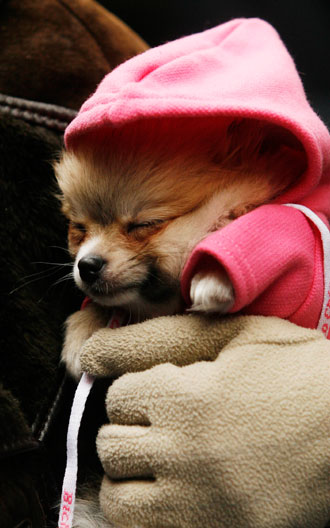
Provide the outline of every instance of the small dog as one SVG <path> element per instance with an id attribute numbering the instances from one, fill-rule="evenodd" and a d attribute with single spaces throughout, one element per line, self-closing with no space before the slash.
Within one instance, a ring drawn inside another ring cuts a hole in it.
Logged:
<path id="1" fill-rule="evenodd" d="M 293 183 L 303 171 L 304 158 L 292 135 L 277 127 L 258 120 L 225 118 L 215 119 L 182 118 L 174 120 L 160 120 L 142 121 L 109 131 L 108 139 L 92 146 L 85 140 L 75 152 L 65 152 L 54 167 L 61 192 L 62 209 L 69 221 L 69 250 L 74 259 L 73 276 L 77 285 L 93 302 L 84 310 L 73 314 L 66 323 L 66 334 L 62 357 L 70 373 L 77 378 L 81 375 L 80 360 L 81 347 L 94 331 L 106 325 L 112 307 L 122 307 L 130 313 L 130 322 L 138 322 L 153 317 L 178 313 L 184 310 L 180 289 L 180 276 L 186 261 L 194 246 L 211 232 L 222 228 L 240 216 L 274 199 Z M 220 268 L 197 271 L 192 281 L 190 290 L 191 304 L 189 310 L 206 313 L 226 313 L 234 303 L 234 291 L 226 271 Z"/>

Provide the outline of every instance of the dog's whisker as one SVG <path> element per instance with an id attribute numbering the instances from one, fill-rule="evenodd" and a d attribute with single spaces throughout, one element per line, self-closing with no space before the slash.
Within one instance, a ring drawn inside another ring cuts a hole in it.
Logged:
<path id="1" fill-rule="evenodd" d="M 69 265 L 71 264 L 58 264 L 56 263 L 56 269 L 51 270 L 47 269 L 48 270 L 42 270 L 23 277 L 18 280 L 18 282 L 21 282 L 26 280 L 27 279 L 40 276 L 38 277 L 42 278 L 43 276 L 47 277 L 47 276 L 57 272 L 58 271 L 60 271 L 59 267 L 71 266 Z M 55 263 L 48 263 L 40 262 L 43 264 L 49 264 L 54 265 Z M 37 263 L 31 263 L 34 264 L 39 264 Z"/>
<path id="2" fill-rule="evenodd" d="M 131 323 L 132 319 L 132 311 L 130 305 L 129 307 L 129 315 L 127 325 L 129 325 Z"/>
<path id="3" fill-rule="evenodd" d="M 137 322 L 138 324 L 141 320 L 140 311 L 140 305 L 138 305 L 137 308 Z"/>
<path id="4" fill-rule="evenodd" d="M 129 271 L 135 269 L 135 268 L 140 266 L 140 263 L 139 262 L 135 262 L 137 263 L 130 265 L 132 266 L 127 267 L 127 271 Z"/>
<path id="5" fill-rule="evenodd" d="M 38 304 L 43 300 L 51 288 L 52 288 L 62 283 L 69 281 L 69 280 L 72 281 L 73 274 L 71 272 L 60 278 L 48 287 L 43 296 L 38 300 Z"/>
<path id="6" fill-rule="evenodd" d="M 63 247 L 55 245 L 49 246 L 50 249 L 59 249 L 63 251 L 68 254 L 70 254 L 70 250 L 69 252 L 68 248 Z"/>
<path id="7" fill-rule="evenodd" d="M 168 284 L 166 280 L 161 276 L 153 273 L 153 272 L 149 270 L 148 274 L 153 278 L 155 278 L 159 284 L 167 285 Z"/>
<path id="8" fill-rule="evenodd" d="M 66 275 L 60 278 L 51 285 L 50 286 L 49 288 L 51 288 L 63 282 L 65 282 L 69 280 L 71 281 L 73 277 L 73 275 L 71 272 Z"/>
<path id="9" fill-rule="evenodd" d="M 72 262 L 64 263 L 55 262 L 41 261 L 35 261 L 37 262 L 32 262 L 32 264 L 39 264 L 60 267 L 72 267 L 73 265 L 73 263 Z"/>
<path id="10" fill-rule="evenodd" d="M 67 267 L 71 267 L 72 265 L 73 264 L 65 263 L 59 263 L 39 262 L 34 262 L 31 264 L 46 264 L 56 268 L 51 270 L 48 269 L 39 271 L 23 277 L 18 280 L 19 283 L 26 280 L 30 278 L 37 277 L 41 278 L 49 276 L 61 270 L 60 268 Z"/>
<path id="11" fill-rule="evenodd" d="M 23 288 L 40 280 L 50 277 L 61 270 L 58 268 L 50 270 L 45 270 L 41 272 L 37 272 L 37 273 L 26 276 L 19 279 L 18 283 L 21 283 L 22 281 L 26 281 L 26 279 L 32 279 L 25 282 L 22 283 L 24 284 L 19 284 L 16 288 L 12 289 L 9 293 L 10 296 Z"/>
<path id="12" fill-rule="evenodd" d="M 54 270 L 45 270 L 38 272 L 22 277 L 19 280 L 18 278 L 18 283 L 20 283 L 23 281 L 27 281 L 25 280 L 34 278 L 37 279 L 42 279 L 40 278 L 46 277 L 51 274 L 57 272 Z M 26 284 L 25 282 L 23 283 Z"/>

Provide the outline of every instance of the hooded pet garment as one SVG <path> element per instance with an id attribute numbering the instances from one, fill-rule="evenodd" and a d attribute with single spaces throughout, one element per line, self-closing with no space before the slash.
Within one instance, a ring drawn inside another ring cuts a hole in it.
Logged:
<path id="1" fill-rule="evenodd" d="M 300 79 L 292 59 L 276 31 L 267 23 L 258 19 L 236 19 L 209 30 L 174 41 L 150 50 L 126 62 L 107 75 L 67 129 L 65 136 L 66 147 L 73 151 L 84 138 L 92 143 L 106 138 L 110 128 L 112 132 L 128 124 L 143 120 L 190 118 L 217 119 L 244 118 L 260 120 L 281 128 L 295 140 L 306 157 L 306 169 L 300 178 L 271 203 L 257 208 L 208 236 L 197 245 L 185 266 L 181 279 L 183 296 L 189 306 L 190 281 L 196 272 L 208 266 L 210 260 L 225 268 L 234 287 L 235 299 L 231 312 L 241 311 L 246 314 L 275 315 L 305 327 L 316 328 L 321 315 L 324 293 L 328 288 L 324 281 L 323 245 L 319 229 L 300 209 L 282 206 L 288 203 L 299 204 L 312 210 L 327 225 L 330 212 L 330 138 L 328 130 L 309 105 Z"/>

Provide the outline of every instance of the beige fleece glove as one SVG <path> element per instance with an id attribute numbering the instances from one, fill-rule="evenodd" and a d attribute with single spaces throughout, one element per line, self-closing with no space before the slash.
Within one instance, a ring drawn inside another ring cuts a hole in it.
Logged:
<path id="1" fill-rule="evenodd" d="M 163 361 L 186 364 L 197 359 L 196 363 L 182 367 L 165 363 L 143 372 L 125 374 L 113 383 L 108 392 L 107 407 L 110 424 L 102 427 L 97 438 L 98 452 L 106 474 L 100 493 L 101 506 L 107 518 L 117 526 L 129 527 L 172 528 L 323 528 L 330 517 L 330 343 L 317 331 L 302 329 L 290 323 L 274 318 L 250 317 L 229 317 L 217 322 L 196 315 L 161 318 L 118 330 L 101 330 L 86 343 L 82 363 L 92 374 L 108 375 L 145 369 Z"/>

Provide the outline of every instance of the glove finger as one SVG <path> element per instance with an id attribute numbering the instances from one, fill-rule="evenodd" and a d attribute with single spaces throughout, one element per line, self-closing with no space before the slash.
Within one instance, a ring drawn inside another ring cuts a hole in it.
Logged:
<path id="1" fill-rule="evenodd" d="M 162 317 L 145 321 L 141 323 L 115 329 L 102 329 L 95 333 L 84 345 L 81 356 L 81 362 L 83 370 L 95 376 L 117 377 L 126 372 L 135 372 L 149 369 L 155 365 L 168 362 L 180 366 L 188 365 L 196 361 L 209 360 L 214 360 L 220 352 L 221 348 L 243 328 L 246 322 L 244 317 L 227 317 L 222 319 L 194 314 Z"/>
<path id="2" fill-rule="evenodd" d="M 101 508 L 110 522 L 115 526 L 128 526 L 136 528 L 142 528 L 161 526 L 156 523 L 152 512 L 157 511 L 158 505 L 161 501 L 159 497 L 159 487 L 157 481 L 135 480 L 112 481 L 106 475 L 103 479 L 99 497 Z"/>
<path id="3" fill-rule="evenodd" d="M 155 528 L 166 527 L 170 528 L 215 527 L 243 526 L 242 523 L 223 524 L 221 520 L 224 516 L 219 505 L 219 515 L 215 516 L 212 510 L 213 502 L 219 500 L 219 491 L 215 489 L 209 498 L 202 484 L 196 485 L 196 489 L 201 489 L 200 495 L 193 490 L 190 484 L 178 478 L 158 478 L 153 481 L 130 480 L 114 481 L 105 476 L 103 480 L 99 497 L 101 508 L 109 520 L 116 526 L 123 526 L 138 528 Z M 226 510 L 229 504 L 226 500 Z"/>
<path id="4" fill-rule="evenodd" d="M 170 394 L 175 392 L 179 380 L 178 376 L 181 380 L 181 369 L 171 364 L 163 364 L 143 372 L 126 374 L 113 382 L 108 391 L 106 399 L 106 408 L 110 423 L 121 425 L 138 425 L 147 426 L 151 424 L 155 416 L 155 411 L 164 398 L 164 394 Z"/>
<path id="5" fill-rule="evenodd" d="M 168 451 L 170 447 L 170 440 L 166 437 L 166 443 L 152 427 L 114 425 L 104 425 L 98 433 L 97 442 L 97 450 L 105 472 L 109 478 L 113 480 L 126 479 L 153 480 L 159 475 L 159 471 L 164 466 L 163 461 L 168 458 Z M 166 449 L 162 448 L 166 444 Z"/>

